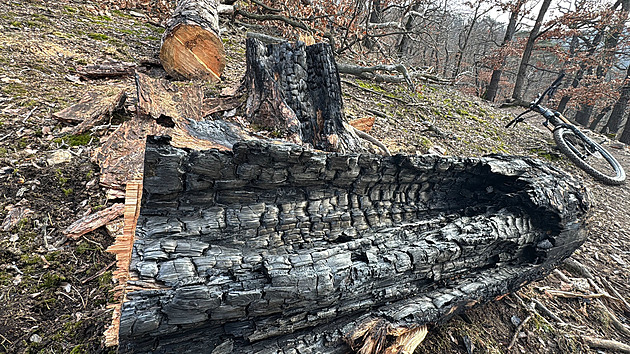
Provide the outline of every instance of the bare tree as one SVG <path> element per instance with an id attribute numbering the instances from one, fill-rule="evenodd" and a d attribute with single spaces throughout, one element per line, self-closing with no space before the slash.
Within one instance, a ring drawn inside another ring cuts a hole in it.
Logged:
<path id="1" fill-rule="evenodd" d="M 507 47 L 512 40 L 514 35 L 521 8 L 525 0 L 520 0 L 510 8 L 511 14 L 501 46 L 501 50 Z M 505 56 L 501 54 L 501 58 L 497 68 L 493 70 L 492 76 L 488 86 L 484 94 L 484 98 L 489 101 L 494 101 L 498 90 L 499 84 L 503 70 L 503 66 L 505 63 Z"/>
<path id="2" fill-rule="evenodd" d="M 512 95 L 512 98 L 516 100 L 521 100 L 521 95 L 527 68 L 530 60 L 536 39 L 539 37 L 539 32 L 545 15 L 550 5 L 551 0 L 543 0 L 538 16 L 528 38 L 519 67 L 514 88 Z"/>

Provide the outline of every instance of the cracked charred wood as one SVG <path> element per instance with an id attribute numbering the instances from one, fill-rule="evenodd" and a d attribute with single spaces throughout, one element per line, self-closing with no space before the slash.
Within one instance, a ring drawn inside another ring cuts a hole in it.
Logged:
<path id="1" fill-rule="evenodd" d="M 236 144 L 231 151 L 182 149 L 171 146 L 165 138 L 149 138 L 146 150 L 143 194 L 130 267 L 132 291 L 127 292 L 120 319 L 119 352 L 165 352 L 262 353 L 291 352 L 343 353 L 377 337 L 364 335 L 377 326 L 388 329 L 382 333 L 412 334 L 423 324 L 444 320 L 466 308 L 510 292 L 546 274 L 582 244 L 586 237 L 584 222 L 589 204 L 586 191 L 570 176 L 535 159 L 513 157 L 461 158 L 432 155 L 383 157 L 367 154 L 320 153 L 295 145 L 253 140 Z M 379 345 L 391 345 L 388 335 Z"/>
<path id="2" fill-rule="evenodd" d="M 218 82 L 225 67 L 225 52 L 219 32 L 218 11 L 218 0 L 177 0 L 177 6 L 167 24 L 167 28 L 162 38 L 162 43 L 160 51 L 160 59 L 164 68 L 168 74 L 176 78 L 195 79 L 207 79 Z"/>
<path id="3" fill-rule="evenodd" d="M 245 77 L 245 85 L 248 91 L 248 98 L 246 104 L 246 114 L 250 123 L 267 130 L 281 132 L 287 140 L 300 144 L 307 144 L 323 151 L 353 152 L 363 151 L 360 140 L 344 122 L 343 106 L 340 81 L 332 51 L 328 44 L 322 43 L 306 46 L 303 42 L 266 44 L 254 38 L 247 38 L 246 43 L 246 59 L 247 69 Z"/>

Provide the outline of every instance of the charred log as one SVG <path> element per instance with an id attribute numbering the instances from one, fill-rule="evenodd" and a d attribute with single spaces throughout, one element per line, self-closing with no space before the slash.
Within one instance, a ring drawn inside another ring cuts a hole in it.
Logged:
<path id="1" fill-rule="evenodd" d="M 329 45 L 322 43 L 306 46 L 303 42 L 291 43 L 265 44 L 254 38 L 248 38 L 246 46 L 247 68 L 245 83 L 248 93 L 246 112 L 248 119 L 251 123 L 264 129 L 281 132 L 287 140 L 300 144 L 305 143 L 324 151 L 356 152 L 363 150 L 359 139 L 352 130 L 345 126 L 340 81 L 332 51 Z"/>
<path id="2" fill-rule="evenodd" d="M 145 158 L 144 189 L 130 268 L 132 278 L 128 283 L 137 289 L 127 293 L 120 317 L 120 352 L 275 352 L 289 349 L 337 353 L 349 350 L 344 338 L 355 348 L 361 348 L 361 334 L 372 322 L 401 333 L 425 323 L 443 320 L 468 307 L 507 293 L 544 275 L 582 244 L 585 238 L 584 219 L 588 206 L 587 194 L 572 177 L 538 160 L 499 156 L 488 158 L 461 158 L 430 156 L 402 156 L 382 157 L 366 154 L 319 153 L 294 145 L 273 144 L 254 140 L 236 144 L 232 151 L 209 150 L 199 151 L 172 147 L 165 139 L 148 139 Z"/>

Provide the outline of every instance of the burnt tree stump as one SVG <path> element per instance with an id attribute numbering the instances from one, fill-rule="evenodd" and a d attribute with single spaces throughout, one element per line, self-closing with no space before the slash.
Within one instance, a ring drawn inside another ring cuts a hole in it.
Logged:
<path id="1" fill-rule="evenodd" d="M 292 144 L 277 144 L 254 140 L 235 144 L 232 151 L 209 150 L 201 151 L 172 147 L 166 138 L 148 138 L 145 159 L 144 187 L 130 267 L 132 291 L 127 292 L 120 319 L 119 352 L 261 353 L 292 352 L 342 353 L 362 345 L 356 333 L 364 323 L 383 323 L 392 328 L 412 329 L 421 324 L 443 320 L 466 308 L 507 293 L 548 273 L 586 239 L 584 220 L 588 206 L 587 193 L 572 177 L 549 165 L 533 159 L 514 157 L 460 158 L 429 155 L 383 157 L 367 154 L 344 154 L 317 152 Z"/>
<path id="2" fill-rule="evenodd" d="M 300 144 L 305 144 L 324 151 L 353 152 L 363 151 L 360 141 L 350 126 L 344 123 L 343 103 L 339 76 L 331 48 L 328 44 L 322 43 L 306 46 L 303 42 L 266 44 L 254 38 L 248 38 L 246 42 L 246 53 L 247 69 L 245 77 L 245 84 L 248 94 L 246 113 L 249 122 L 264 129 L 281 132 L 287 140 Z"/>

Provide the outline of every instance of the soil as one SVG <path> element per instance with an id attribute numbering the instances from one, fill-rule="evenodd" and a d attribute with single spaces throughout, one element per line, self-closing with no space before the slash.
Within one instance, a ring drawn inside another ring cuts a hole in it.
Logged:
<path id="1" fill-rule="evenodd" d="M 91 153 L 122 121 L 132 116 L 135 92 L 133 78 L 80 81 L 76 75 L 77 67 L 111 61 L 156 63 L 162 29 L 155 20 L 165 16 L 160 8 L 129 11 L 103 5 L 101 9 L 84 1 L 21 1 L 0 2 L 0 195 L 0 223 L 13 211 L 22 211 L 14 225 L 0 230 L 0 352 L 88 353 L 115 352 L 116 348 L 104 348 L 102 334 L 111 319 L 112 255 L 104 251 L 114 239 L 103 227 L 74 240 L 67 240 L 61 232 L 74 221 L 121 200 L 109 199 L 98 184 L 99 168 L 91 161 Z M 630 337 L 617 327 L 608 312 L 613 314 L 622 324 L 630 325 L 630 309 L 611 297 L 593 298 L 584 295 L 608 293 L 607 282 L 626 299 L 630 299 L 630 275 L 623 269 L 630 264 L 630 184 L 614 187 L 599 184 L 568 161 L 555 147 L 551 134 L 538 124 L 522 124 L 511 130 L 503 127 L 517 111 L 502 110 L 448 87 L 421 85 L 413 92 L 400 85 L 380 85 L 370 81 L 346 77 L 355 85 L 343 84 L 346 115 L 351 119 L 378 115 L 371 134 L 384 142 L 393 153 L 436 153 L 467 156 L 501 153 L 534 156 L 556 165 L 581 179 L 592 193 L 592 213 L 588 224 L 590 239 L 571 257 L 590 269 L 594 279 L 590 283 L 574 268 L 562 267 L 548 277 L 502 299 L 478 307 L 443 324 L 432 325 L 426 340 L 419 347 L 418 352 L 504 353 L 515 335 L 515 352 L 591 352 L 583 338 L 587 336 L 630 343 Z M 124 111 L 81 136 L 67 135 L 68 129 L 53 118 L 51 114 L 79 101 L 86 92 L 109 94 L 123 88 L 129 96 Z M 237 85 L 244 72 L 244 27 L 222 19 L 223 35 L 228 61 L 223 83 L 206 85 L 210 96 L 222 88 Z M 601 136 L 596 137 L 630 172 L 630 148 Z M 533 299 L 542 303 L 562 321 L 528 310 Z M 550 295 L 552 289 L 582 295 L 566 298 Z M 63 161 L 52 161 L 62 150 L 69 152 Z M 532 316 L 517 332 L 517 325 Z"/>

